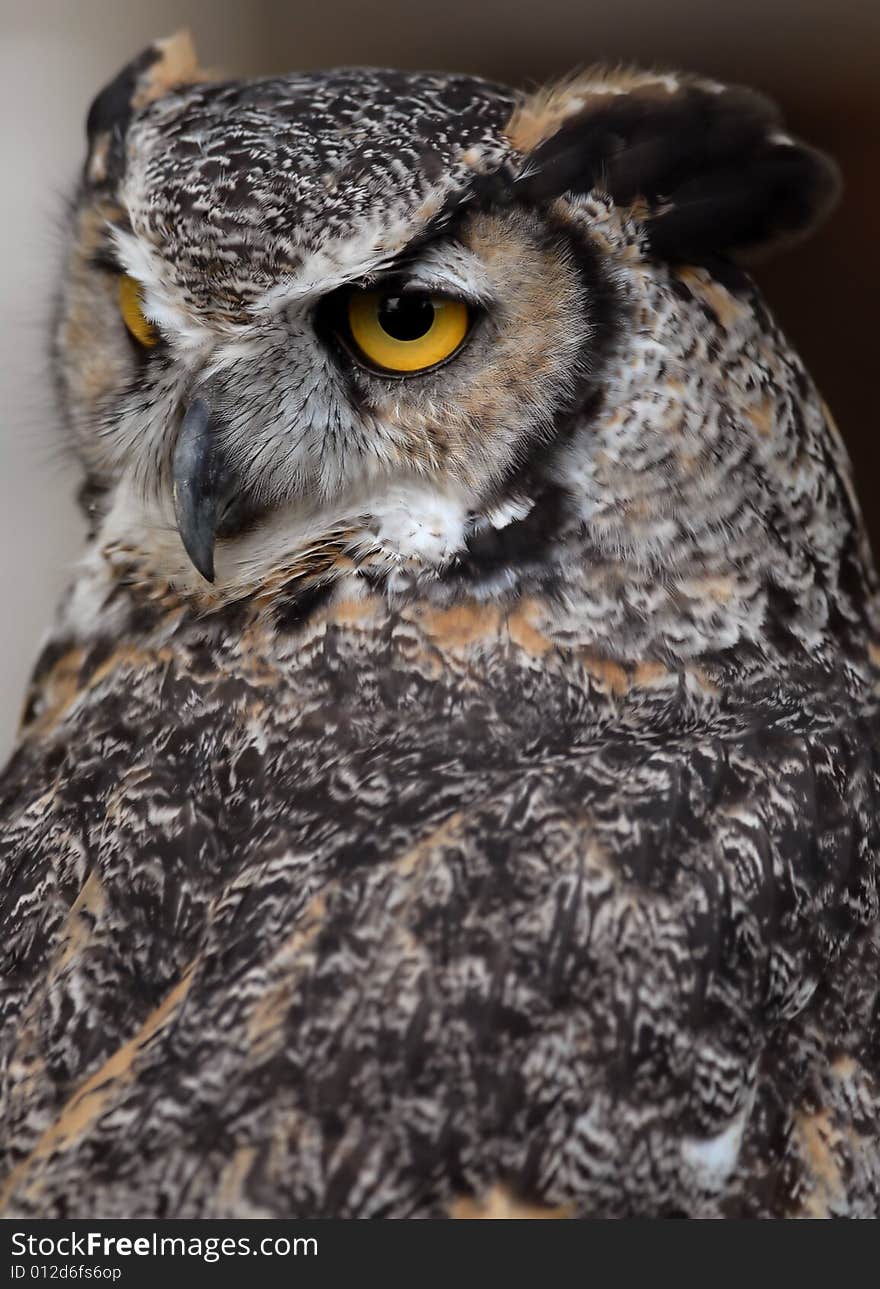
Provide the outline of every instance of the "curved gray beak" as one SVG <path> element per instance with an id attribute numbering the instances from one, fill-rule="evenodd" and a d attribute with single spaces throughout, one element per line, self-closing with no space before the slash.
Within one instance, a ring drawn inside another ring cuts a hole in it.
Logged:
<path id="1" fill-rule="evenodd" d="M 172 459 L 173 499 L 178 530 L 184 546 L 194 566 L 209 583 L 214 581 L 214 551 L 216 532 L 226 491 L 226 472 L 221 461 L 217 438 L 218 424 L 207 401 L 197 397 L 190 404 L 183 418 Z"/>

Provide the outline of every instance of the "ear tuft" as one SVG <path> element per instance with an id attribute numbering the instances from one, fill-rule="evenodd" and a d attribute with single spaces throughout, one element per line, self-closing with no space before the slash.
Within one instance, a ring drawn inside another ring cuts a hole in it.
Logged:
<path id="1" fill-rule="evenodd" d="M 628 67 L 607 67 L 599 65 L 548 84 L 521 98 L 503 132 L 513 148 L 523 154 L 529 153 L 552 137 L 568 121 L 590 111 L 594 112 L 622 95 L 637 94 L 646 101 L 652 98 L 663 99 L 681 89 L 681 78 L 675 75 Z"/>
<path id="2" fill-rule="evenodd" d="M 794 140 L 780 136 L 752 152 L 684 182 L 671 193 L 668 204 L 647 223 L 651 247 L 658 256 L 671 260 L 696 262 L 719 252 L 733 253 L 740 261 L 753 261 L 808 236 L 829 214 L 839 198 L 841 183 L 838 169 L 829 157 Z"/>
<path id="3" fill-rule="evenodd" d="M 90 184 L 100 186 L 117 179 L 124 169 L 124 137 L 133 113 L 165 95 L 175 88 L 208 79 L 200 68 L 189 31 L 181 30 L 168 38 L 155 42 L 129 63 L 97 96 L 90 107 L 86 124 L 88 147 L 85 175 Z"/>
<path id="4" fill-rule="evenodd" d="M 565 193 L 606 192 L 617 204 L 630 208 L 644 222 L 653 253 L 666 258 L 690 262 L 721 254 L 745 255 L 806 234 L 831 208 L 839 191 L 838 170 L 828 158 L 785 135 L 776 105 L 754 91 L 690 79 L 621 73 L 608 74 L 603 81 L 594 72 L 588 85 L 578 81 L 519 106 L 506 131 L 511 141 L 539 140 L 525 156 L 516 194 L 529 202 L 547 201 Z"/>

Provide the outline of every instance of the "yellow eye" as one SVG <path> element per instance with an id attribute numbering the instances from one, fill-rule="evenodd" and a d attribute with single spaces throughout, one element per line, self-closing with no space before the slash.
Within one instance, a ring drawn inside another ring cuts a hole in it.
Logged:
<path id="1" fill-rule="evenodd" d="M 155 346 L 160 338 L 156 328 L 145 316 L 142 306 L 142 287 L 134 278 L 122 274 L 119 279 L 118 294 L 120 312 L 127 328 L 133 337 L 143 346 L 149 348 Z"/>
<path id="2" fill-rule="evenodd" d="M 351 336 L 361 354 L 369 364 L 393 373 L 416 373 L 437 365 L 455 353 L 466 337 L 470 324 L 469 308 L 463 301 L 425 292 L 353 291 L 347 302 L 347 320 Z"/>

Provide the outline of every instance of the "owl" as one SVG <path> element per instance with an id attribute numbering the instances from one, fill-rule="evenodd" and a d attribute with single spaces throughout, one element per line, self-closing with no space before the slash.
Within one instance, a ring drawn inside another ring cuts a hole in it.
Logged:
<path id="1" fill-rule="evenodd" d="M 2 1212 L 19 1217 L 866 1217 L 880 1214 L 878 872 L 880 618 L 875 574 L 844 450 L 827 409 L 746 272 L 752 257 L 806 233 L 835 200 L 833 164 L 787 134 L 773 105 L 756 93 L 681 74 L 598 68 L 528 95 L 466 76 L 355 69 L 220 82 L 206 78 L 183 34 L 151 46 L 98 95 L 88 115 L 86 165 L 72 203 L 51 346 L 64 435 L 78 466 L 89 541 L 34 672 L 17 746 L 0 784 Z"/>

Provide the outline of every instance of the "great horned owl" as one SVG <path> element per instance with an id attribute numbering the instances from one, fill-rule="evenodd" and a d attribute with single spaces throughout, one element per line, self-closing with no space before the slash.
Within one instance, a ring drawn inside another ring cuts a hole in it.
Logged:
<path id="1" fill-rule="evenodd" d="M 878 1067 L 878 623 L 875 577 L 843 450 L 824 406 L 741 265 L 745 256 L 806 231 L 835 197 L 834 167 L 785 133 L 774 107 L 757 94 L 682 75 L 599 69 L 527 97 L 467 76 L 353 70 L 208 84 L 181 37 L 150 47 L 94 101 L 54 333 L 55 366 L 68 437 L 81 463 L 89 546 L 35 672 L 19 743 L 2 782 L 2 1109 L 6 1214 L 43 1216 L 864 1215 L 880 1210 Z"/>

